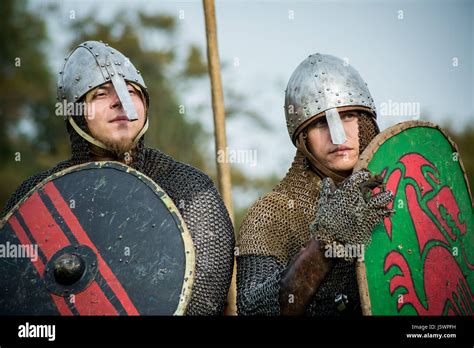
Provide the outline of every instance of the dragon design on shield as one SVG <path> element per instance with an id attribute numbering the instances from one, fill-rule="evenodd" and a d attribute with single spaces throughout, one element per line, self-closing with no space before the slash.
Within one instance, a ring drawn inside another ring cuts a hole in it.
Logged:
<path id="1" fill-rule="evenodd" d="M 474 298 L 473 291 L 467 282 L 464 270 L 474 271 L 474 264 L 468 258 L 463 240 L 467 233 L 472 233 L 467 227 L 452 189 L 440 179 L 440 170 L 420 153 L 408 153 L 400 157 L 396 166 L 387 176 L 387 167 L 382 173 L 387 189 L 398 193 L 389 209 L 396 205 L 399 209 L 405 209 L 411 217 L 413 234 L 416 238 L 415 247 L 406 251 L 402 246 L 397 250 L 392 250 L 386 254 L 384 262 L 384 273 L 393 272 L 389 282 L 389 294 L 393 296 L 397 293 L 401 300 L 397 301 L 398 313 L 405 306 L 411 306 L 418 315 L 474 315 Z M 384 222 L 385 231 L 391 241 L 392 238 L 392 218 L 386 218 Z M 418 267 L 413 267 L 413 262 Z"/>

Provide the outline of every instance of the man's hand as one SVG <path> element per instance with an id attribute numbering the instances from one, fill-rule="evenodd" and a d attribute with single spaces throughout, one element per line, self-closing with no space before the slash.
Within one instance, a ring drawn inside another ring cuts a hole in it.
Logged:
<path id="1" fill-rule="evenodd" d="M 328 244 L 334 241 L 344 244 L 348 244 L 353 245 L 370 243 L 372 230 L 384 217 L 388 217 L 392 215 L 394 211 L 386 207 L 393 199 L 393 194 L 389 191 L 384 191 L 373 195 L 371 189 L 382 185 L 380 176 L 371 176 L 370 172 L 366 170 L 362 170 L 354 173 L 342 182 L 341 186 L 337 188 L 331 178 L 325 178 L 322 183 L 321 193 L 318 212 L 315 219 L 309 228 L 316 236 L 320 240 L 324 243 Z"/>

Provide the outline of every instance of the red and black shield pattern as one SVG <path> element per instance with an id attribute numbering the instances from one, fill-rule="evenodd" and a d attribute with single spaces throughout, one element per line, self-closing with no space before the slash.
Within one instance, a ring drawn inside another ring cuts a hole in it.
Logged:
<path id="1" fill-rule="evenodd" d="M 184 314 L 190 298 L 194 272 L 194 250 L 188 230 L 172 201 L 160 187 L 145 175 L 117 162 L 95 162 L 69 168 L 46 179 L 31 191 L 0 223 L 0 243 L 2 254 L 0 258 L 0 315 L 163 315 Z"/>

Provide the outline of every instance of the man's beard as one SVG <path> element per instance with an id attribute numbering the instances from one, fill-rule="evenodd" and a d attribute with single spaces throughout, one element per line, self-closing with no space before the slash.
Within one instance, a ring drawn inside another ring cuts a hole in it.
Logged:
<path id="1" fill-rule="evenodd" d="M 135 146 L 132 141 L 128 139 L 114 140 L 109 139 L 97 136 L 94 137 L 103 143 L 107 147 L 108 151 L 112 153 L 114 157 L 121 161 L 128 158 L 132 159 L 135 148 Z"/>
<path id="2" fill-rule="evenodd" d="M 127 139 L 126 140 L 112 141 L 106 139 L 102 139 L 104 140 L 101 140 L 113 153 L 119 157 L 123 156 L 126 153 L 131 153 L 132 149 L 133 149 L 133 145 L 131 141 Z"/>

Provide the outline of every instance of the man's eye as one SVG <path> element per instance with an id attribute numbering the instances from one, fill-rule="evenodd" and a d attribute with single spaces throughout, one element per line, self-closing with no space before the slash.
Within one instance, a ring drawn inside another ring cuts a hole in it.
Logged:
<path id="1" fill-rule="evenodd" d="M 324 119 L 321 119 L 315 122 L 314 126 L 317 128 L 322 128 L 327 127 L 327 121 L 324 117 Z"/>
<path id="2" fill-rule="evenodd" d="M 136 93 L 135 90 L 131 89 L 129 89 L 129 93 L 134 95 Z"/>
<path id="3" fill-rule="evenodd" d="M 98 92 L 93 96 L 98 97 L 104 96 L 107 94 L 105 92 L 101 91 Z"/>
<path id="4" fill-rule="evenodd" d="M 343 121 L 351 121 L 356 118 L 356 115 L 352 114 L 347 114 L 349 115 L 344 115 L 341 117 Z"/>

